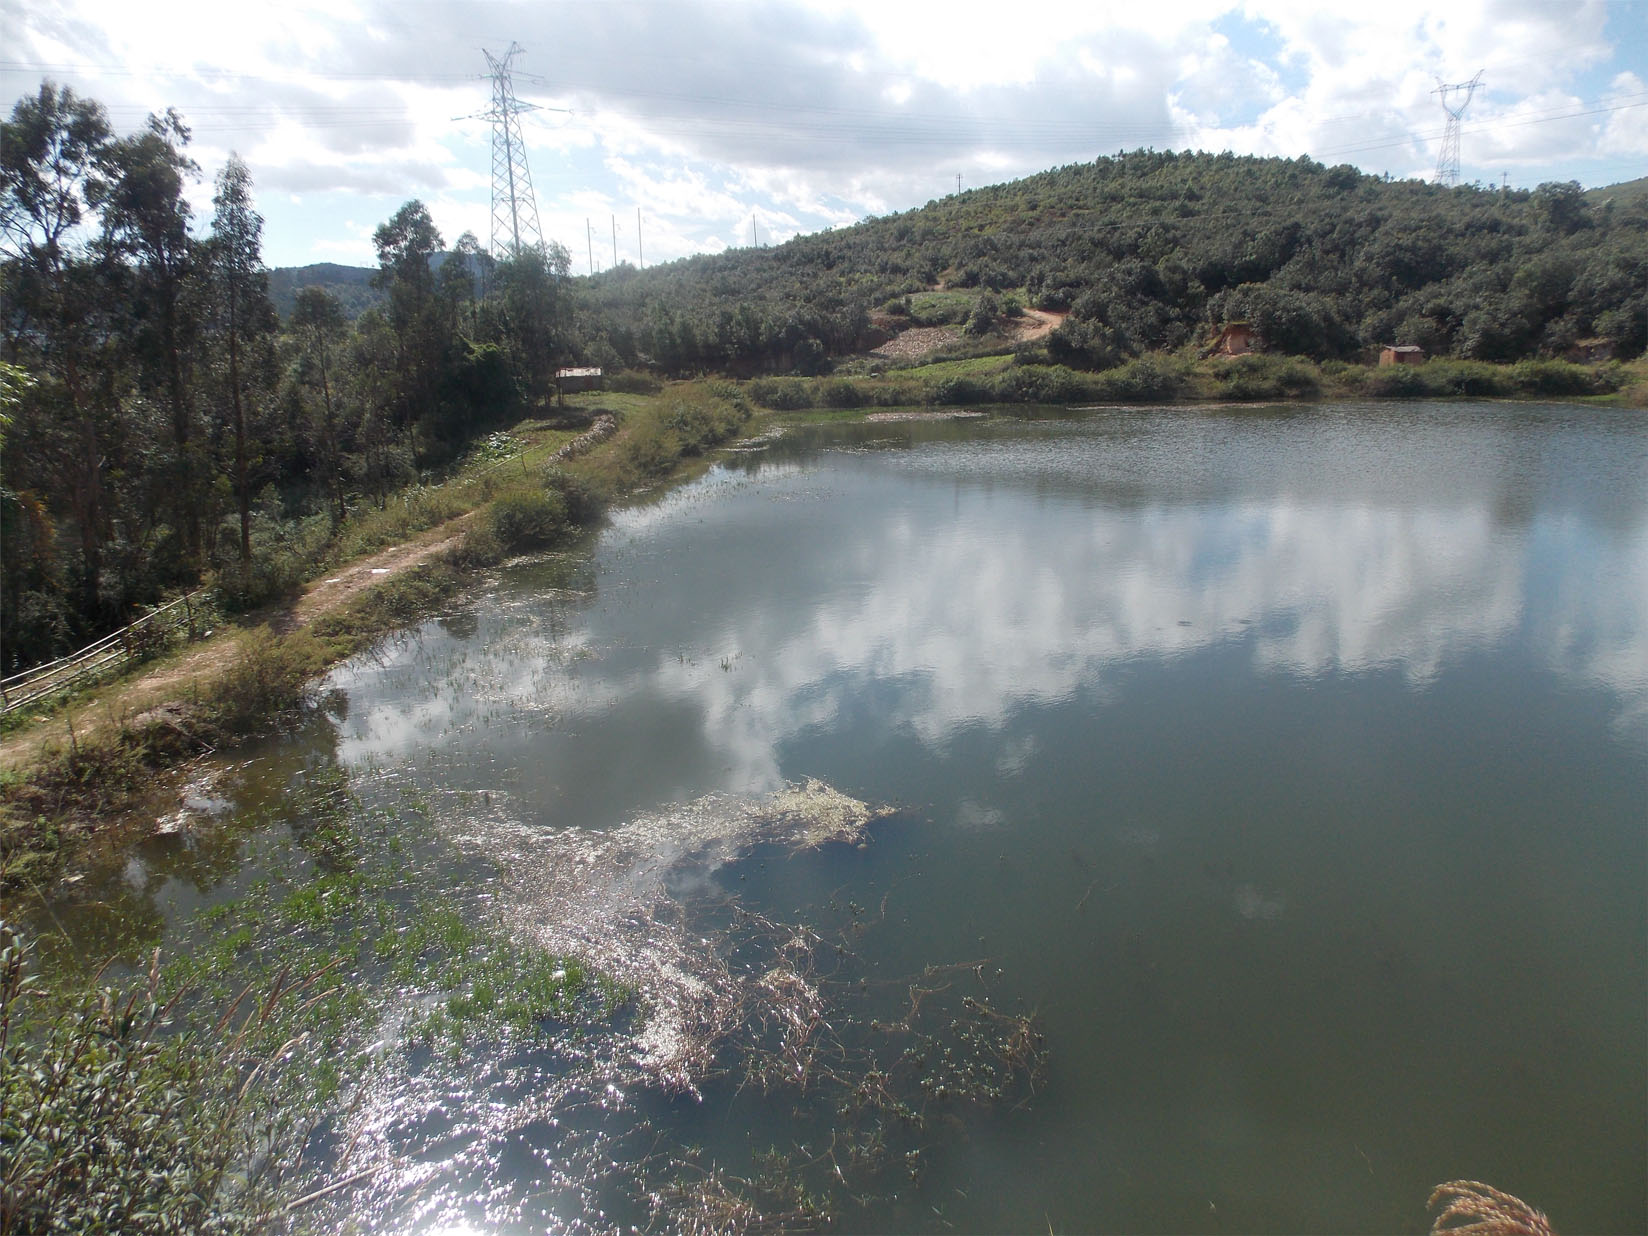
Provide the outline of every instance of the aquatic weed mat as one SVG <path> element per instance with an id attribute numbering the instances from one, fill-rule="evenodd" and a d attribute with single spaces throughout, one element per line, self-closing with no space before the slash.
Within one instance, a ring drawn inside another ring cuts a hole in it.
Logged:
<path id="1" fill-rule="evenodd" d="M 860 1206 L 903 1215 L 922 1193 L 926 1163 L 977 1122 L 1030 1101 L 1044 1055 L 1033 1017 L 998 1004 L 987 958 L 888 977 L 859 946 L 888 926 L 888 893 L 869 909 L 842 895 L 790 922 L 750 908 L 728 890 L 764 863 L 848 861 L 892 815 L 813 780 L 757 797 L 716 796 L 640 817 L 603 832 L 533 829 L 512 818 L 508 794 L 412 791 L 396 768 L 348 777 L 326 761 L 299 770 L 279 806 L 268 808 L 258 874 L 186 931 L 169 973 L 192 988 L 189 1013 L 198 1025 L 242 989 L 320 975 L 290 1018 L 269 1026 L 280 1060 L 260 1082 L 295 1134 L 266 1149 L 298 1192 L 277 1228 L 424 1232 L 467 1222 L 496 1231 L 682 1230 L 815 1225 Z"/>
<path id="2" fill-rule="evenodd" d="M 996 973 L 987 957 L 927 968 L 918 975 L 885 976 L 856 946 L 886 926 L 889 892 L 873 913 L 847 898 L 834 898 L 807 923 L 785 922 L 747 908 L 716 880 L 757 859 L 801 858 L 824 847 L 869 845 L 872 825 L 891 814 L 811 780 L 764 797 L 708 797 L 599 832 L 535 829 L 510 818 L 506 796 L 452 795 L 432 810 L 461 848 L 479 847 L 499 863 L 497 909 L 512 935 L 552 955 L 577 955 L 632 997 L 603 1033 L 546 1024 L 543 1037 L 469 1043 L 461 1052 L 416 1051 L 363 1098 L 351 1117 L 354 1140 L 370 1142 L 384 1166 L 348 1210 L 376 1230 L 426 1230 L 430 1224 L 484 1223 L 492 1230 L 728 1230 L 820 1224 L 845 1211 L 870 1206 L 909 1216 L 940 1213 L 922 1191 L 927 1160 L 979 1119 L 1028 1104 L 1042 1075 L 1046 1053 L 1033 1015 L 997 1006 Z"/>

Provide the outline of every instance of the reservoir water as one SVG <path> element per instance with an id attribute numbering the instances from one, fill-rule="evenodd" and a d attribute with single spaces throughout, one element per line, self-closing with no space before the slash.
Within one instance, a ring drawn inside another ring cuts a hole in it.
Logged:
<path id="1" fill-rule="evenodd" d="M 391 812 L 416 793 L 444 841 L 488 874 L 483 899 L 519 937 L 590 954 L 642 994 L 640 1069 L 613 1072 L 602 1101 L 557 1111 L 549 1061 L 474 1058 L 374 1083 L 390 1149 L 438 1170 L 417 1198 L 365 1196 L 360 1215 L 391 1230 L 454 1233 L 683 1224 L 685 1212 L 734 1220 L 738 1184 L 771 1172 L 808 1182 L 792 1221 L 827 1203 L 844 1231 L 1420 1232 L 1433 1184 L 1481 1178 L 1529 1199 L 1566 1232 L 1648 1230 L 1648 422 L 1637 412 L 1544 405 L 1423 404 L 1226 410 L 1155 409 L 803 427 L 730 456 L 684 490 L 615 514 L 586 555 L 516 563 L 461 605 L 335 672 L 333 709 L 218 791 L 244 812 L 323 749 L 367 801 Z M 151 842 L 124 873 L 160 921 L 205 903 L 255 844 L 244 835 L 203 875 L 202 840 Z M 802 837 L 777 795 L 811 793 L 851 827 Z M 665 1180 L 699 1186 L 695 1212 L 655 1207 Z"/>

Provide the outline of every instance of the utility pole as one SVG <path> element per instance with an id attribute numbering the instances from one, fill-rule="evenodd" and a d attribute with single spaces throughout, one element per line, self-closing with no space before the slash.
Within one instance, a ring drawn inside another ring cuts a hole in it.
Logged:
<path id="1" fill-rule="evenodd" d="M 962 175 L 959 171 L 956 175 L 956 192 L 959 196 L 962 190 Z"/>
<path id="2" fill-rule="evenodd" d="M 618 265 L 618 260 L 616 240 L 616 232 L 615 213 L 610 215 L 612 234 L 613 269 Z"/>
<path id="3" fill-rule="evenodd" d="M 638 205 L 636 209 L 637 217 L 637 235 L 638 257 L 639 269 L 644 269 L 644 252 L 642 234 L 642 216 L 640 207 Z"/>
<path id="4" fill-rule="evenodd" d="M 752 212 L 752 219 L 751 223 L 752 233 L 752 248 L 757 247 L 757 243 L 756 221 L 755 216 Z"/>
<path id="5" fill-rule="evenodd" d="M 492 164 L 490 249 L 495 258 L 509 258 L 524 248 L 542 247 L 543 241 L 519 118 L 524 111 L 549 110 L 515 99 L 509 64 L 523 50 L 513 41 L 501 59 L 482 49 L 491 70 L 492 94 L 488 110 L 458 119 L 484 119 L 492 124 Z"/>
<path id="6" fill-rule="evenodd" d="M 593 235 L 592 226 L 588 217 L 586 217 L 586 238 L 588 249 L 589 274 L 593 275 Z"/>
<path id="7" fill-rule="evenodd" d="M 1468 82 L 1444 85 L 1438 77 L 1438 89 L 1434 91 L 1448 117 L 1439 154 L 1435 179 L 1438 184 L 1451 188 L 1458 184 L 1460 173 L 1460 136 L 1463 116 L 1482 80 L 1483 72 L 1479 70 L 1475 77 Z M 1455 106 L 1450 100 L 1463 90 L 1465 98 Z"/>

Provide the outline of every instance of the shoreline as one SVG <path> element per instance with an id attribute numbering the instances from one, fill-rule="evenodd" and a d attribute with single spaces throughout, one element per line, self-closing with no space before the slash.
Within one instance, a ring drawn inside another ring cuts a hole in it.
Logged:
<path id="1" fill-rule="evenodd" d="M 713 461 L 713 451 L 686 444 L 638 469 L 630 459 L 671 393 L 697 385 L 731 391 L 742 410 L 734 435 L 704 445 L 721 450 L 809 421 L 895 423 L 978 419 L 1031 404 L 878 407 L 771 409 L 749 407 L 743 398 L 753 384 L 712 382 L 666 387 L 656 396 L 588 395 L 577 399 L 597 420 L 572 440 L 527 446 L 519 455 L 522 482 L 509 467 L 485 466 L 509 475 L 480 485 L 480 498 L 458 514 L 377 550 L 324 569 L 293 598 L 92 690 L 57 702 L 0 739 L 0 887 L 57 880 L 82 850 L 104 835 L 147 835 L 136 819 L 176 792 L 199 757 L 284 728 L 297 715 L 315 679 L 371 643 L 419 620 L 506 557 L 485 533 L 483 517 L 502 496 L 531 488 L 531 467 L 561 466 L 604 485 L 614 501 L 644 498 L 692 479 Z M 1274 406 L 1317 407 L 1344 395 L 1255 400 L 1199 399 L 1053 404 L 1073 413 L 1164 407 L 1228 411 Z M 1529 397 L 1482 402 L 1552 402 L 1602 410 L 1638 411 L 1614 397 Z M 1407 402 L 1406 398 L 1362 396 L 1370 403 Z M 530 416 L 509 432 L 533 432 Z M 459 473 L 449 484 L 473 484 L 476 478 Z"/>

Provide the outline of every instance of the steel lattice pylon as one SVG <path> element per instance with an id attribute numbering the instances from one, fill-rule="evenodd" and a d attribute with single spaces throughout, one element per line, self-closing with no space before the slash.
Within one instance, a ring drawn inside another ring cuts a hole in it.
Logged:
<path id="1" fill-rule="evenodd" d="M 1458 184 L 1460 173 L 1460 138 L 1463 116 L 1484 74 L 1480 71 L 1470 82 L 1447 85 L 1438 80 L 1438 88 L 1435 92 L 1448 116 L 1438 160 L 1435 179 L 1438 184 L 1451 188 Z M 1450 103 L 1450 97 L 1460 91 L 1464 91 L 1464 100 L 1456 106 Z"/>
<path id="2" fill-rule="evenodd" d="M 538 110 L 537 105 L 522 103 L 515 98 L 510 73 L 510 61 L 523 50 L 513 42 L 501 59 L 484 52 L 492 72 L 492 98 L 490 108 L 479 116 L 492 123 L 491 251 L 496 258 L 508 258 L 523 248 L 544 246 L 519 117 L 522 112 Z"/>

